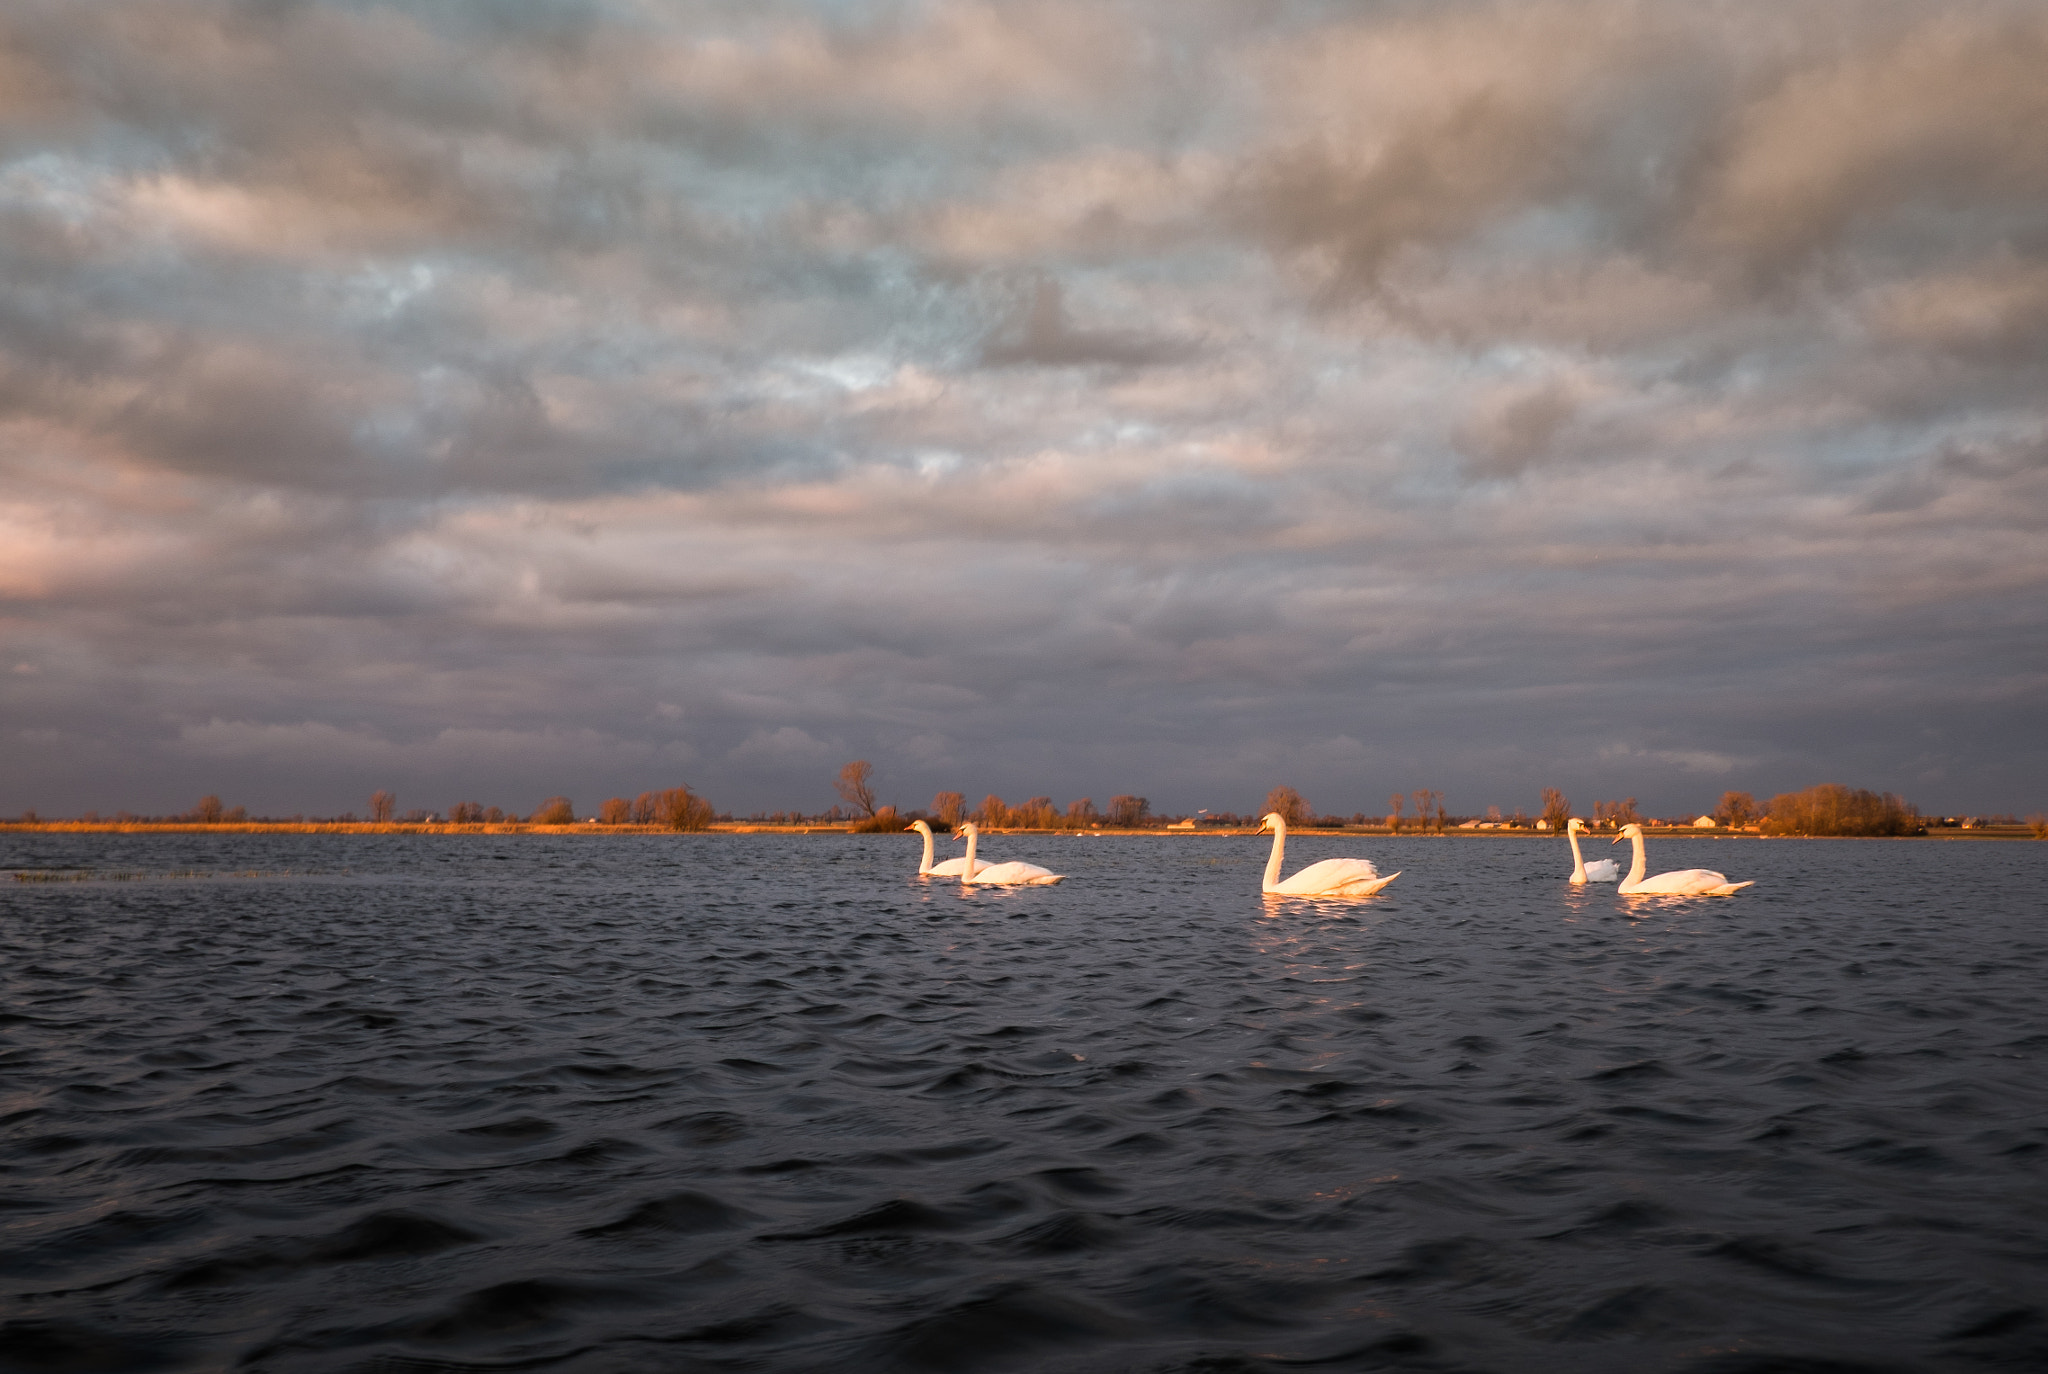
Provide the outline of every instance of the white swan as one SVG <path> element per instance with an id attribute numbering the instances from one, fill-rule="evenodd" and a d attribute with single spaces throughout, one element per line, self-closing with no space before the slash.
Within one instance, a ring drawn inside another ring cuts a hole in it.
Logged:
<path id="1" fill-rule="evenodd" d="M 1582 857 L 1578 838 L 1584 827 L 1584 823 L 1580 818 L 1572 817 L 1568 820 L 1567 833 L 1574 858 L 1574 868 L 1567 881 L 1574 884 L 1614 882 L 1619 878 L 1620 870 L 1618 862 L 1611 858 L 1597 860 L 1589 864 Z"/>
<path id="2" fill-rule="evenodd" d="M 1702 869 L 1676 870 L 1645 879 L 1646 856 L 1642 828 L 1636 824 L 1628 824 L 1612 843 L 1627 839 L 1632 841 L 1634 858 L 1629 872 L 1619 885 L 1618 892 L 1627 895 L 1728 895 L 1752 884 L 1750 880 L 1733 884 L 1720 872 Z"/>
<path id="3" fill-rule="evenodd" d="M 934 835 L 927 822 L 920 818 L 906 828 L 906 832 L 914 831 L 923 835 L 923 858 L 918 872 L 920 876 L 958 877 L 966 870 L 967 862 L 965 857 L 951 859 L 934 864 Z"/>
<path id="4" fill-rule="evenodd" d="M 1378 892 L 1400 875 L 1399 871 L 1382 879 L 1371 861 L 1349 858 L 1325 859 L 1309 865 L 1283 882 L 1279 881 L 1286 833 L 1285 819 L 1276 812 L 1267 814 L 1262 821 L 1260 830 L 1271 829 L 1274 833 L 1272 850 L 1265 870 L 1262 891 L 1269 895 L 1298 896 L 1362 897 Z"/>
<path id="5" fill-rule="evenodd" d="M 977 826 L 970 822 L 962 822 L 958 830 L 965 837 L 967 848 L 961 880 L 963 884 L 992 885 L 1049 885 L 1062 881 L 1063 876 L 1037 865 L 1019 861 L 988 865 L 976 865 Z"/>

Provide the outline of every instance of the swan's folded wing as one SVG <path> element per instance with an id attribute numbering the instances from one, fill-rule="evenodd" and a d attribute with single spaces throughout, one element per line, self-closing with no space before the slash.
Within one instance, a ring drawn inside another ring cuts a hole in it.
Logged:
<path id="1" fill-rule="evenodd" d="M 1333 891 L 1377 881 L 1380 876 L 1374 864 L 1363 859 L 1337 858 L 1323 860 L 1308 866 L 1278 884 L 1273 890 L 1284 894 L 1308 894 Z"/>
<path id="2" fill-rule="evenodd" d="M 1040 866 L 1020 861 L 1012 861 L 999 864 L 979 866 L 970 881 L 977 884 L 995 885 L 1048 884 L 1061 882 L 1062 876 Z"/>
<path id="3" fill-rule="evenodd" d="M 1728 881 L 1724 875 L 1710 870 L 1693 869 L 1674 871 L 1656 875 L 1645 880 L 1632 890 L 1636 893 L 1670 895 L 1691 895 L 1710 894 L 1727 885 Z"/>

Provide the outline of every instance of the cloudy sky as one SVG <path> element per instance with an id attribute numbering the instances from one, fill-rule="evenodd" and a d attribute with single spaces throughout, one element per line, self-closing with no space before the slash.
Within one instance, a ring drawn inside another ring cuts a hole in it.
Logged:
<path id="1" fill-rule="evenodd" d="M 885 799 L 1144 793 L 1160 808 L 1246 808 L 1283 781 L 1327 811 L 1382 810 L 1394 789 L 1441 788 L 1454 811 L 1535 805 L 1541 786 L 1673 812 L 1829 780 L 1899 792 L 1929 809 L 2048 807 L 2048 6 L 2031 3 L 1314 3 L 1283 0 L 390 0 L 10 0 L 0 30 L 0 811 L 181 810 L 207 790 L 267 812 L 360 810 L 376 786 L 411 806 L 599 799 L 687 781 L 730 810 L 826 806 L 841 761 L 871 758 Z"/>

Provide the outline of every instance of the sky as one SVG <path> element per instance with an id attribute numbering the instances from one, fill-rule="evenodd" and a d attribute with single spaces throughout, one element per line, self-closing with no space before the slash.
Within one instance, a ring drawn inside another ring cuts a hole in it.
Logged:
<path id="1" fill-rule="evenodd" d="M 1632 797 L 1651 815 L 1831 782 L 1896 792 L 1930 811 L 2048 809 L 2048 6 L 2036 3 L 1162 0 L 359 0 L 10 0 L 0 30 L 0 813 L 174 812 L 210 792 L 262 814 L 362 812 L 372 788 L 432 810 L 469 798 L 515 810 L 688 784 L 731 812 L 826 807 L 841 763 L 870 759 L 882 800 L 1143 794 L 1161 811 L 1246 810 L 1283 782 L 1324 812 L 1384 812 L 1391 792 L 1434 787 L 1455 813 Z"/>

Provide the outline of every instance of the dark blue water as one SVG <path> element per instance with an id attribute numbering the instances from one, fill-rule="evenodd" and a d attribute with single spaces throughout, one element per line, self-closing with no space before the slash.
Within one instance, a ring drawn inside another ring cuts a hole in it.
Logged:
<path id="1" fill-rule="evenodd" d="M 0 1370 L 501 1370 L 1963 1370 L 2048 1368 L 2048 844 L 1652 840 L 1652 868 L 1710 866 L 1759 883 L 1734 898 L 1644 902 L 1565 886 L 1570 856 L 1555 840 L 1295 839 L 1288 864 L 1356 852 L 1407 872 L 1382 898 L 1326 907 L 1257 897 L 1265 844 L 1245 838 L 989 838 L 988 858 L 1026 857 L 1072 875 L 1057 888 L 976 892 L 914 879 L 915 837 L 8 836 L 0 866 L 88 873 L 82 882 L 0 884 Z"/>

